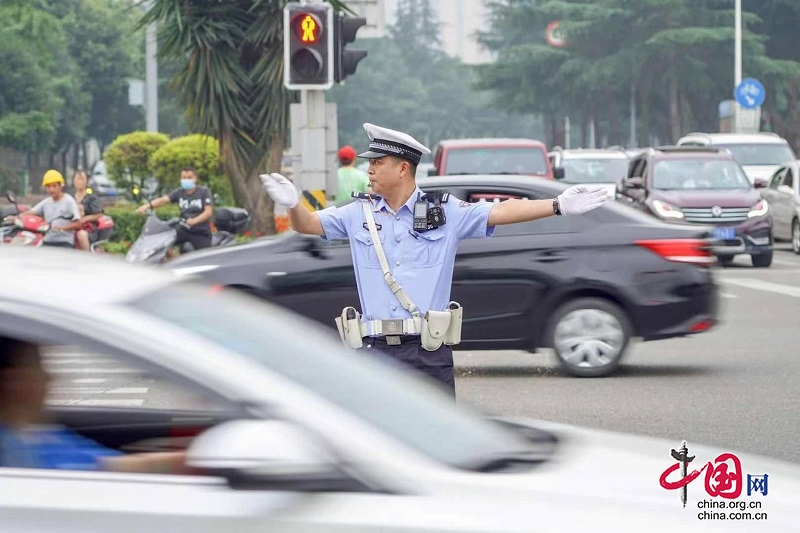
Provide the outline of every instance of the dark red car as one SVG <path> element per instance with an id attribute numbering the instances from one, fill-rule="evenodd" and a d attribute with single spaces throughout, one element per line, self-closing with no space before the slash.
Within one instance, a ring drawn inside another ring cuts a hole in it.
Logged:
<path id="1" fill-rule="evenodd" d="M 429 171 L 429 175 L 530 175 L 548 179 L 554 179 L 553 171 L 548 158 L 545 144 L 537 140 L 521 138 L 484 138 L 482 139 L 454 139 L 440 141 L 434 151 L 434 168 Z"/>

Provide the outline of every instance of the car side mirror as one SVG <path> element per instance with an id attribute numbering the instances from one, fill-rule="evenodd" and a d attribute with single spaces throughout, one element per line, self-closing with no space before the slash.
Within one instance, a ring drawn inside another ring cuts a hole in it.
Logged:
<path id="1" fill-rule="evenodd" d="M 754 182 L 754 187 L 757 189 L 763 189 L 767 187 L 767 183 L 765 180 L 761 179 L 755 179 Z"/>
<path id="2" fill-rule="evenodd" d="M 630 189 L 644 189 L 645 187 L 644 180 L 640 177 L 633 177 L 622 181 L 624 187 Z"/>
<path id="3" fill-rule="evenodd" d="M 561 180 L 564 179 L 565 175 L 565 171 L 564 167 L 555 167 L 553 170 L 554 174 L 554 178 L 557 180 Z"/>
<path id="4" fill-rule="evenodd" d="M 296 491 L 367 491 L 365 484 L 343 470 L 331 453 L 324 449 L 315 435 L 291 423 L 279 420 L 234 420 L 217 425 L 196 436 L 186 454 L 186 465 L 213 475 L 219 475 L 227 479 L 233 488 L 258 490 L 262 489 Z"/>

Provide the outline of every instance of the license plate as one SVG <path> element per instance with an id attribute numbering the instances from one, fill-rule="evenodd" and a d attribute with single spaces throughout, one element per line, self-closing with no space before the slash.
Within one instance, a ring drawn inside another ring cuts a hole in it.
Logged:
<path id="1" fill-rule="evenodd" d="M 735 238 L 735 228 L 714 228 L 714 234 L 715 238 L 719 240 L 729 240 Z"/>

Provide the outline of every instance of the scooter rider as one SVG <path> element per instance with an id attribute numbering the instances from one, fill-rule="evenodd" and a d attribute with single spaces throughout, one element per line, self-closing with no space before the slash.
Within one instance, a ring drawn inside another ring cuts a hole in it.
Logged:
<path id="1" fill-rule="evenodd" d="M 42 184 L 49 196 L 25 212 L 42 217 L 51 227 L 42 240 L 42 246 L 74 247 L 75 236 L 74 232 L 81 227 L 79 207 L 74 198 L 63 191 L 65 183 L 63 176 L 59 171 L 51 169 L 44 173 Z M 19 217 L 10 217 L 12 221 Z"/>
<path id="2" fill-rule="evenodd" d="M 180 211 L 181 224 L 176 228 L 177 232 L 176 246 L 189 242 L 195 250 L 211 247 L 212 237 L 210 222 L 213 212 L 213 198 L 210 190 L 206 187 L 197 185 L 197 175 L 194 167 L 184 167 L 181 171 L 181 187 L 138 208 L 137 213 L 143 214 L 152 207 L 156 208 L 171 203 L 178 203 Z"/>
<path id="3" fill-rule="evenodd" d="M 369 150 L 358 156 L 370 160 L 368 173 L 373 194 L 356 194 L 359 200 L 346 205 L 313 212 L 300 205 L 298 192 L 293 184 L 280 174 L 263 175 L 262 180 L 273 201 L 287 207 L 292 228 L 299 233 L 318 235 L 326 239 L 350 239 L 363 318 L 354 307 L 348 307 L 335 319 L 343 342 L 354 348 L 377 349 L 443 383 L 455 395 L 452 347 L 460 342 L 462 309 L 458 303 L 449 301 L 456 253 L 461 239 L 490 237 L 497 225 L 530 221 L 555 215 L 578 215 L 599 207 L 608 196 L 603 188 L 578 185 L 566 190 L 556 198 L 545 200 L 510 199 L 499 203 L 487 202 L 470 203 L 445 194 L 425 194 L 415 183 L 416 168 L 423 154 L 429 154 L 430 150 L 405 133 L 364 123 L 370 141 Z"/>

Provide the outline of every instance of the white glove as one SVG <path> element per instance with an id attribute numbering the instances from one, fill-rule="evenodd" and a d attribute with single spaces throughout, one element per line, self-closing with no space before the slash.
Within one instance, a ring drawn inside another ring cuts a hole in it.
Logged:
<path id="1" fill-rule="evenodd" d="M 288 208 L 294 208 L 299 202 L 299 194 L 293 183 L 284 176 L 278 173 L 264 174 L 259 176 L 266 191 L 275 203 L 279 204 Z"/>
<path id="2" fill-rule="evenodd" d="M 581 185 L 577 185 L 569 188 L 557 197 L 560 209 L 562 215 L 576 215 L 583 214 L 596 208 L 601 206 L 606 200 L 608 195 L 606 189 L 601 187 Z"/>

